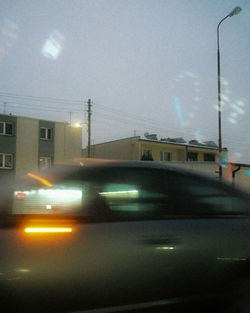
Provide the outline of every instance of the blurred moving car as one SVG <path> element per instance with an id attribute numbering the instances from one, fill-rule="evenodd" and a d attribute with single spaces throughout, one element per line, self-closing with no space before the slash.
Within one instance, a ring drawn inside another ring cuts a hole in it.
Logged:
<path id="1" fill-rule="evenodd" d="M 95 162 L 89 165 L 81 161 L 81 165 L 56 166 L 53 170 L 27 174 L 26 178 L 13 187 L 11 201 L 1 201 L 5 212 L 1 217 L 0 240 L 1 253 L 0 264 L 0 291 L 1 303 L 13 312 L 185 312 L 190 309 L 194 312 L 242 312 L 246 309 L 248 292 L 250 249 L 250 212 L 248 196 L 232 187 L 212 179 L 154 162 Z"/>

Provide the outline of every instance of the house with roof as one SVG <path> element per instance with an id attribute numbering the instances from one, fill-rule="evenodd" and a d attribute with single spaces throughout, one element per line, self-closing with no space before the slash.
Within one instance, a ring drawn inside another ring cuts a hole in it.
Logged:
<path id="1" fill-rule="evenodd" d="M 145 133 L 143 138 L 139 136 L 130 137 L 102 143 L 96 144 L 90 146 L 90 157 L 95 158 L 130 160 L 152 160 L 156 161 L 191 162 L 214 162 L 219 161 L 219 151 L 217 145 L 212 141 L 208 141 L 201 143 L 196 140 L 186 141 L 182 138 L 164 138 L 158 139 L 157 135 Z M 83 156 L 87 157 L 87 149 L 83 149 Z M 223 148 L 223 154 L 227 155 L 227 148 Z"/>

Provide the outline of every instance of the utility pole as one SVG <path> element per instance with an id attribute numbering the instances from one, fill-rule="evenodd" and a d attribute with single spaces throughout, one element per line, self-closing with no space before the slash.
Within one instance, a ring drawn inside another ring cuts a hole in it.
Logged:
<path id="1" fill-rule="evenodd" d="M 88 99 L 88 111 L 87 109 L 88 115 L 88 145 L 87 149 L 88 153 L 87 154 L 88 158 L 90 158 L 90 154 L 91 138 L 91 112 L 92 114 L 91 109 L 92 104 L 91 103 L 91 99 Z"/>
<path id="2" fill-rule="evenodd" d="M 6 108 L 7 102 L 4 102 L 4 114 L 6 114 Z"/>

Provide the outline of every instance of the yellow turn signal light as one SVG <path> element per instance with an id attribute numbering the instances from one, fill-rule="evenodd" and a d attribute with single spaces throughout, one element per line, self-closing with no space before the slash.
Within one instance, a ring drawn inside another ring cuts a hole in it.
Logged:
<path id="1" fill-rule="evenodd" d="M 26 232 L 24 233 L 68 233 L 72 232 L 72 228 L 70 227 L 26 227 L 24 231 Z"/>

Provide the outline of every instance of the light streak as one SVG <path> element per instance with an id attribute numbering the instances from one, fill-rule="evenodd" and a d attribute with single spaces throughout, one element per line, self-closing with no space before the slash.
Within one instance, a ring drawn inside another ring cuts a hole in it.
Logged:
<path id="1" fill-rule="evenodd" d="M 26 227 L 25 230 L 26 233 L 66 233 L 72 232 L 72 228 L 68 227 Z"/>
<path id="2" fill-rule="evenodd" d="M 52 183 L 45 179 L 44 179 L 41 177 L 37 175 L 30 173 L 28 173 L 27 176 L 28 176 L 35 179 L 36 180 L 40 182 L 44 185 L 50 187 L 54 186 L 53 185 Z"/>
<path id="3" fill-rule="evenodd" d="M 175 96 L 174 99 L 174 103 L 178 119 L 179 119 L 180 126 L 183 127 L 184 127 L 184 122 L 182 113 L 182 109 L 179 101 L 179 98 Z"/>
<path id="4" fill-rule="evenodd" d="M 121 191 L 107 192 L 101 192 L 98 194 L 104 195 L 119 194 L 123 194 L 134 193 L 138 193 L 138 190 L 130 190 L 128 191 Z"/>

